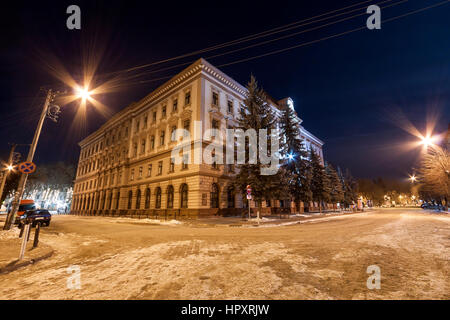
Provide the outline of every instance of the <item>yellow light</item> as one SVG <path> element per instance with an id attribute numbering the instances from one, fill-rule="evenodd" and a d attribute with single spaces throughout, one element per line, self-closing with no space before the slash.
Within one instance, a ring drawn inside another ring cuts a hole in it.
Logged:
<path id="1" fill-rule="evenodd" d="M 84 99 L 82 100 L 86 100 L 90 98 L 90 96 L 91 92 L 86 88 L 82 88 L 80 87 L 77 89 L 77 93 L 78 97 Z"/>
<path id="2" fill-rule="evenodd" d="M 410 176 L 409 180 L 412 182 L 416 182 L 417 179 L 415 175 L 411 175 L 413 176 Z"/>
<path id="3" fill-rule="evenodd" d="M 11 165 L 9 165 L 5 168 L 9 171 L 11 171 L 15 168 Z"/>
<path id="4" fill-rule="evenodd" d="M 433 144 L 435 140 L 435 137 L 427 136 L 425 137 L 421 137 L 421 144 L 425 146 L 426 147 L 427 147 Z"/>

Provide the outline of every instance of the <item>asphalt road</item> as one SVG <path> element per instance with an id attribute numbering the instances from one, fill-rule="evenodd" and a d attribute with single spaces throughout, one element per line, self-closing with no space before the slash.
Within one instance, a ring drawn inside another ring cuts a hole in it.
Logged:
<path id="1" fill-rule="evenodd" d="M 329 217 L 305 223 L 282 226 L 236 227 L 193 224 L 154 225 L 107 218 L 54 216 L 51 227 L 42 232 L 41 241 L 53 247 L 56 252 L 51 258 L 12 273 L 0 275 L 0 299 L 385 299 L 450 299 L 450 216 L 427 213 L 419 209 L 385 209 L 378 211 L 352 215 Z M 369 266 L 376 266 L 381 272 L 380 289 L 368 289 L 367 284 Z M 73 270 L 80 270 L 79 276 L 72 274 Z M 77 290 L 77 279 L 81 281 Z"/>

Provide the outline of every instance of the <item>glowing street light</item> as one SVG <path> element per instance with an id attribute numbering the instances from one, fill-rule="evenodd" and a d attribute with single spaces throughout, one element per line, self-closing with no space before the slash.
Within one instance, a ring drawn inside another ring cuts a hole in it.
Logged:
<path id="1" fill-rule="evenodd" d="M 411 175 L 413 176 L 410 176 L 409 181 L 410 179 L 411 183 L 413 183 L 417 181 L 417 177 L 415 175 Z"/>
<path id="2" fill-rule="evenodd" d="M 84 88 L 80 87 L 76 89 L 77 97 L 82 99 L 85 100 L 91 99 L 90 98 L 91 96 L 91 92 L 86 88 Z"/>
<path id="3" fill-rule="evenodd" d="M 288 156 L 288 160 L 290 161 L 294 160 L 295 156 L 293 153 L 290 153 Z"/>
<path id="4" fill-rule="evenodd" d="M 9 172 L 10 171 L 14 170 L 14 166 L 12 165 L 7 165 L 6 168 Z"/>

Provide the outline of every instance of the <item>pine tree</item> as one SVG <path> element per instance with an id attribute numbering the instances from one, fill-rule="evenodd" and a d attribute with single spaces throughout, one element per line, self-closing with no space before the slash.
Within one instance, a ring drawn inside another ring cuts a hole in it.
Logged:
<path id="1" fill-rule="evenodd" d="M 347 169 L 345 173 L 345 175 L 342 171 L 338 166 L 338 174 L 340 179 L 343 186 L 344 194 L 344 200 L 343 202 L 345 207 L 348 207 L 353 204 L 356 203 L 357 199 L 357 182 L 352 176 L 349 170 Z"/>
<path id="2" fill-rule="evenodd" d="M 308 159 L 307 161 L 308 154 L 300 137 L 300 127 L 295 112 L 290 106 L 286 105 L 281 111 L 280 123 L 281 135 L 283 140 L 283 146 L 281 149 L 281 154 L 283 158 L 283 167 L 288 186 L 289 193 L 297 205 L 299 201 L 308 202 L 312 201 L 312 193 L 310 188 L 311 180 L 311 170 Z"/>
<path id="3" fill-rule="evenodd" d="M 235 177 L 234 183 L 237 189 L 245 194 L 247 185 L 251 185 L 253 201 L 254 199 L 260 208 L 263 200 L 270 199 L 279 194 L 282 178 L 280 171 L 274 175 L 261 175 L 261 169 L 269 166 L 262 164 L 258 158 L 256 164 L 248 164 L 249 150 L 249 145 L 246 141 L 245 148 L 246 160 L 244 164 L 238 166 L 239 172 Z M 267 145 L 270 146 L 270 142 L 269 138 L 271 129 L 275 128 L 276 120 L 274 112 L 268 102 L 265 94 L 263 90 L 259 88 L 255 78 L 251 75 L 251 79 L 247 86 L 247 93 L 244 102 L 246 108 L 241 110 L 238 120 L 237 128 L 245 131 L 249 129 L 254 129 L 258 133 L 260 129 L 267 129 L 269 133 L 267 137 L 268 141 Z"/>
<path id="4" fill-rule="evenodd" d="M 340 203 L 344 202 L 344 189 L 340 178 L 337 172 L 331 164 L 327 163 L 325 168 L 330 184 L 330 199 L 333 204 Z"/>
<path id="5" fill-rule="evenodd" d="M 319 203 L 319 209 L 321 213 L 322 206 L 330 201 L 330 194 L 331 190 L 330 186 L 330 182 L 326 173 L 324 166 L 322 165 L 320 157 L 310 148 L 310 163 L 312 170 L 311 190 L 312 192 L 313 200 Z"/>

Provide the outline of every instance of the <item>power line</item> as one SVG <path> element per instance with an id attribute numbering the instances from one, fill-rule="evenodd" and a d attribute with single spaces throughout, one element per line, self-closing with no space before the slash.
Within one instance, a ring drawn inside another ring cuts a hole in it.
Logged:
<path id="1" fill-rule="evenodd" d="M 273 55 L 291 50 L 334 38 L 340 37 L 344 35 L 363 30 L 368 28 L 366 25 L 361 27 L 357 28 L 318 39 L 310 41 L 296 45 L 281 49 L 276 50 L 266 53 L 246 58 L 223 64 L 217 66 L 218 68 L 232 65 L 244 62 L 249 61 L 268 56 Z M 450 2 L 450 0 L 446 0 L 420 9 L 414 10 L 404 14 L 381 21 L 383 24 L 391 22 L 405 17 L 443 5 Z M 155 79 L 140 81 L 140 83 L 144 83 L 156 81 L 170 78 L 175 75 L 171 75 L 166 77 Z"/>
<path id="2" fill-rule="evenodd" d="M 240 38 L 220 44 L 212 46 L 181 55 L 157 61 L 110 73 L 108 75 L 124 72 L 129 72 L 164 63 L 211 51 L 234 45 L 241 43 L 246 42 L 278 33 L 287 31 L 296 28 L 325 20 L 362 9 L 360 8 L 321 19 L 315 21 L 313 20 L 322 17 L 357 6 L 373 1 L 369 0 L 368 1 L 364 1 L 348 6 L 311 17 L 294 22 L 278 27 L 258 33 Z M 394 0 L 386 0 L 379 3 L 389 2 Z"/>
<path id="3" fill-rule="evenodd" d="M 273 42 L 292 37 L 296 35 L 301 34 L 322 28 L 345 21 L 367 14 L 366 12 L 365 12 L 335 21 L 331 22 L 308 29 L 304 30 L 291 34 L 257 43 L 245 47 L 239 48 L 229 51 L 211 56 L 206 57 L 206 59 L 211 59 L 233 53 L 241 51 Z M 142 77 L 146 75 L 157 73 L 165 71 L 179 67 L 188 65 L 193 63 L 197 60 L 193 60 L 191 61 L 171 66 L 145 72 L 141 74 L 131 75 L 126 79 L 130 80 L 133 78 L 137 78 Z M 409 0 L 404 0 L 382 7 L 383 9 L 401 4 L 406 2 Z M 135 83 L 143 83 L 157 81 L 157 80 L 153 79 L 149 81 L 142 80 Z M 388 0 L 377 3 L 380 4 L 387 2 L 391 2 L 393 0 Z M 348 13 L 358 10 L 363 9 L 358 7 L 358 9 L 347 12 Z M 171 77 L 164 77 L 162 78 L 158 78 L 158 80 L 169 78 Z M 133 83 L 128 83 L 129 85 Z"/>

